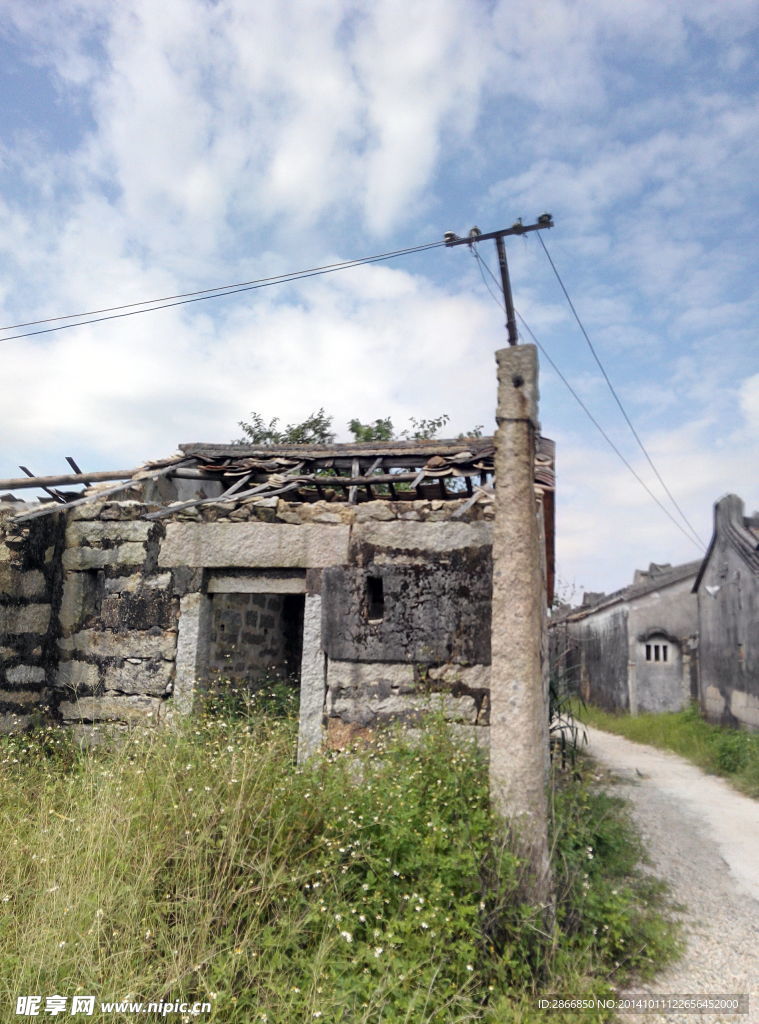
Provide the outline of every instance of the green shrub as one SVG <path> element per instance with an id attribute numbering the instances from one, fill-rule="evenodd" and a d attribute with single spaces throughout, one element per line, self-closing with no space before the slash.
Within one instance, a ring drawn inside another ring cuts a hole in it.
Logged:
<path id="1" fill-rule="evenodd" d="M 264 715 L 258 698 L 185 722 L 176 729 L 129 733 L 115 748 L 81 752 L 59 730 L 0 742 L 0 822 L 10 842 L 0 866 L 0 1005 L 11 1021 L 17 995 L 84 992 L 102 998 L 210 1000 L 222 1022 L 394 1022 L 537 1021 L 534 998 L 543 991 L 601 992 L 673 951 L 672 935 L 651 901 L 652 887 L 636 873 L 637 844 L 617 801 L 591 790 L 579 770 L 558 777 L 555 788 L 554 867 L 558 897 L 554 919 L 527 901 L 524 870 L 489 808 L 487 766 L 476 748 L 455 743 L 443 722 L 432 723 L 412 743 L 398 735 L 362 752 L 329 755 L 296 769 L 293 760 L 296 725 L 292 719 Z"/>

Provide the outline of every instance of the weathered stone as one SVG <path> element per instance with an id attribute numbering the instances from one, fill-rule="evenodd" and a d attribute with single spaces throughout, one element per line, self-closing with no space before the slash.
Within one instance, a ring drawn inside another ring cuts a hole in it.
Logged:
<path id="1" fill-rule="evenodd" d="M 29 599 L 44 596 L 46 591 L 46 581 L 43 573 L 38 570 L 28 570 L 24 571 L 15 569 L 8 563 L 2 563 L 0 567 L 0 595 L 7 595 L 12 597 Z"/>
<path id="2" fill-rule="evenodd" d="M 179 566 L 214 567 L 290 567 L 297 568 L 318 567 L 343 563 L 347 560 L 349 531 L 347 526 L 309 524 L 297 527 L 285 525 L 251 522 L 238 524 L 228 523 L 200 524 L 170 523 L 160 549 L 159 564 L 163 567 Z"/>
<path id="3" fill-rule="evenodd" d="M 373 740 L 373 733 L 371 729 L 361 726 L 356 723 L 347 723 L 338 718 L 329 718 L 327 722 L 327 733 L 326 738 L 327 746 L 332 750 L 342 750 L 360 744 L 365 744 Z"/>
<path id="4" fill-rule="evenodd" d="M 338 513 L 330 511 L 323 511 L 311 516 L 311 522 L 318 523 L 342 523 L 342 516 Z"/>
<path id="5" fill-rule="evenodd" d="M 81 661 L 71 660 L 69 661 L 61 661 L 58 666 L 56 680 L 56 689 L 69 689 L 76 692 L 89 690 L 93 691 L 99 687 L 99 669 L 97 665 Z"/>
<path id="6" fill-rule="evenodd" d="M 104 590 L 105 594 L 123 593 L 134 593 L 141 589 L 145 583 L 146 577 L 140 572 L 132 575 L 124 576 L 109 577 L 104 580 Z M 170 579 L 170 574 L 164 574 L 164 578 Z"/>
<path id="7" fill-rule="evenodd" d="M 488 546 L 492 538 L 492 529 L 483 523 L 418 523 L 407 521 L 376 523 L 371 521 L 355 525 L 352 536 L 352 546 L 362 544 L 370 546 L 378 551 L 389 551 L 398 557 L 404 553 L 429 554 L 448 553 L 457 549 Z"/>
<path id="8" fill-rule="evenodd" d="M 150 522 L 138 521 L 96 522 L 74 522 L 69 524 L 66 530 L 66 543 L 68 547 L 76 546 L 85 543 L 90 545 L 100 544 L 104 541 L 135 542 L 146 542 L 153 526 Z"/>
<path id="9" fill-rule="evenodd" d="M 281 507 L 278 507 L 276 513 L 277 519 L 281 522 L 286 524 L 295 525 L 301 524 L 302 520 L 299 510 L 287 506 L 283 501 Z"/>
<path id="10" fill-rule="evenodd" d="M 9 735 L 23 732 L 32 726 L 34 720 L 34 716 L 29 714 L 17 714 L 13 712 L 0 713 L 0 734 Z"/>
<path id="11" fill-rule="evenodd" d="M 464 666 L 449 663 L 441 666 L 431 666 L 428 671 L 428 675 L 431 680 L 451 686 L 458 684 L 470 689 L 489 690 L 491 669 L 489 665 L 480 665 Z"/>
<path id="12" fill-rule="evenodd" d="M 79 570 L 98 569 L 108 566 L 131 565 L 139 565 L 145 562 L 146 550 L 143 544 L 132 542 L 126 542 L 114 548 L 107 549 L 87 547 L 79 547 L 69 548 L 63 553 L 62 562 L 64 570 Z"/>
<path id="13" fill-rule="evenodd" d="M 211 621 L 211 601 L 207 596 L 200 593 L 190 593 L 181 598 L 176 653 L 176 664 L 173 705 L 177 714 L 189 714 L 192 710 L 195 693 L 199 685 L 204 682 L 207 674 Z"/>
<path id="14" fill-rule="evenodd" d="M 306 587 L 305 572 L 288 574 L 238 574 L 213 574 L 209 580 L 207 589 L 208 593 L 255 593 L 270 594 L 293 593 L 306 593 Z"/>
<path id="15" fill-rule="evenodd" d="M 152 588 L 135 593 L 125 592 L 112 594 L 103 599 L 100 617 L 101 624 L 107 628 L 120 631 L 131 630 L 146 630 L 155 627 L 166 629 L 174 625 L 172 613 L 172 598 L 168 592 Z"/>
<path id="16" fill-rule="evenodd" d="M 91 749 L 103 746 L 109 747 L 116 746 L 127 735 L 128 727 L 120 723 L 111 723 L 95 725 L 73 722 L 66 725 L 66 730 L 77 744 L 84 749 Z"/>
<path id="17" fill-rule="evenodd" d="M 46 700 L 46 695 L 45 691 L 36 690 L 32 691 L 26 690 L 3 690 L 0 694 L 0 703 L 7 705 L 14 705 L 27 712 L 31 707 L 42 705 Z"/>
<path id="18" fill-rule="evenodd" d="M 489 664 L 490 658 L 491 564 L 489 547 L 484 546 L 453 549 L 433 557 L 411 551 L 399 557 L 395 551 L 378 552 L 367 545 L 358 547 L 356 553 L 364 562 L 364 566 L 335 566 L 324 569 L 322 581 L 324 646 L 330 659 L 342 661 L 424 664 L 441 664 L 449 661 L 462 664 Z M 356 525 L 354 533 L 368 527 L 375 529 L 415 528 L 425 534 L 452 524 L 385 523 Z M 381 608 L 371 612 L 372 588 L 382 590 Z"/>
<path id="19" fill-rule="evenodd" d="M 129 696 L 107 693 L 103 696 L 81 697 L 74 701 L 60 703 L 58 709 L 64 721 L 118 721 L 130 724 L 152 721 L 158 721 L 161 699 L 147 696 Z"/>
<path id="20" fill-rule="evenodd" d="M 300 673 L 300 692 L 298 750 L 297 757 L 298 763 L 302 763 L 319 749 L 324 739 L 324 712 L 326 685 L 325 674 L 325 656 L 322 648 L 321 631 L 321 597 L 317 595 L 308 595 L 305 600 L 303 631 L 303 646 Z"/>
<path id="21" fill-rule="evenodd" d="M 351 694 L 357 698 L 360 694 L 389 696 L 393 692 L 403 694 L 413 693 L 416 689 L 414 666 L 410 664 L 378 663 L 366 663 L 343 661 L 337 661 L 330 659 L 327 670 L 327 684 L 331 693 L 336 695 Z"/>
<path id="22" fill-rule="evenodd" d="M 355 521 L 358 523 L 369 521 L 390 521 L 396 519 L 396 514 L 392 506 L 386 501 L 371 501 L 361 504 L 356 511 Z"/>
<path id="23" fill-rule="evenodd" d="M 144 694 L 160 696 L 169 691 L 173 670 L 170 662 L 152 659 L 143 660 L 129 659 L 119 665 L 107 666 L 104 677 L 104 685 L 108 691 L 118 691 L 129 694 Z"/>
<path id="24" fill-rule="evenodd" d="M 129 657 L 174 659 L 176 651 L 176 634 L 172 631 L 156 635 L 146 631 L 134 631 L 124 634 L 88 629 L 79 632 L 70 637 L 59 640 L 59 647 L 64 653 L 80 652 L 90 656 L 124 658 Z"/>
<path id="25" fill-rule="evenodd" d="M 51 614 L 51 606 L 47 604 L 29 604 L 25 605 L 0 605 L 0 632 L 7 633 L 32 633 L 43 634 L 47 631 Z"/>
<path id="26" fill-rule="evenodd" d="M 100 584 L 98 572 L 68 572 L 65 577 L 59 620 L 64 636 L 80 628 L 88 617 L 97 613 L 99 604 Z"/>
<path id="27" fill-rule="evenodd" d="M 446 720 L 475 725 L 477 718 L 477 708 L 474 699 L 468 696 L 456 697 L 439 694 L 408 696 L 396 694 L 385 697 L 376 697 L 366 692 L 352 698 L 342 697 L 327 700 L 329 717 L 338 717 L 347 722 L 357 723 L 362 726 L 371 727 L 391 721 L 418 721 L 426 715 L 442 712 Z"/>
<path id="28" fill-rule="evenodd" d="M 41 666 L 25 665 L 18 665 L 6 670 L 6 676 L 7 682 L 13 684 L 30 684 L 42 682 L 46 679 L 45 669 Z"/>

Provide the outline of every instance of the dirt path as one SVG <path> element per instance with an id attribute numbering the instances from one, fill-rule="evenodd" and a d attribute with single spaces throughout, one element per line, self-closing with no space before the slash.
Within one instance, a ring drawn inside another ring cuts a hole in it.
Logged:
<path id="1" fill-rule="evenodd" d="M 749 1014 L 621 1014 L 620 1022 L 647 1024 L 759 1024 L 759 803 L 736 792 L 725 781 L 709 775 L 677 756 L 588 727 L 589 753 L 619 777 L 618 791 L 630 800 L 655 873 L 669 882 L 675 901 L 683 906 L 687 948 L 683 958 L 645 986 L 651 994 L 704 995 L 750 993 Z"/>

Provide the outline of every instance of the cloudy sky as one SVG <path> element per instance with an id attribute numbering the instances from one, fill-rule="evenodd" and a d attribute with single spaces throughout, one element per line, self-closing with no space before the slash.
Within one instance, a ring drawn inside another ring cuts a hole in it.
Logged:
<path id="1" fill-rule="evenodd" d="M 0 0 L 0 325 L 13 325 L 207 288 L 438 241 L 444 231 L 495 230 L 549 211 L 557 226 L 542 236 L 604 366 L 660 474 L 702 539 L 709 540 L 713 501 L 730 490 L 759 508 L 759 306 L 756 281 L 759 111 L 756 72 L 759 0 L 246 0 Z M 180 441 L 231 441 L 251 409 L 292 422 L 324 405 L 343 440 L 349 418 L 450 416 L 449 434 L 494 424 L 494 351 L 506 343 L 502 316 L 468 247 L 430 251 L 305 281 L 24 338 L 11 336 L 56 325 L 0 331 L 0 477 L 17 477 L 19 461 L 42 475 L 66 471 L 66 454 L 90 470 L 126 467 L 172 453 Z M 613 452 L 542 355 L 541 424 L 558 445 L 558 570 L 566 592 L 615 588 L 630 580 L 635 566 L 697 558 L 700 550 L 660 509 Z M 546 351 L 639 475 L 679 520 L 625 422 L 559 288 L 536 233 L 508 243 L 516 306 Z M 497 273 L 492 242 L 480 245 L 481 257 Z"/>

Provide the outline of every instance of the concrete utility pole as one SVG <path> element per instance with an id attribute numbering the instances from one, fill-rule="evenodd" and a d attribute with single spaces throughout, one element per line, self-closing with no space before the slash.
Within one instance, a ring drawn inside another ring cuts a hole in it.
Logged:
<path id="1" fill-rule="evenodd" d="M 550 214 L 545 213 L 539 216 L 535 224 L 523 225 L 520 219 L 510 228 L 482 234 L 478 227 L 473 227 L 466 238 L 460 238 L 453 232 L 445 232 L 444 240 L 447 247 L 466 244 L 472 247 L 475 243 L 490 239 L 495 239 L 501 277 L 501 282 L 507 318 L 506 322 L 509 344 L 515 347 L 518 343 L 518 335 L 506 254 L 504 237 L 512 235 L 520 235 L 535 231 L 553 227 L 553 221 Z"/>
<path id="2" fill-rule="evenodd" d="M 551 904 L 551 883 L 547 828 L 548 702 L 544 674 L 545 583 L 534 481 L 535 437 L 538 428 L 538 366 L 536 346 L 522 345 L 497 351 L 498 393 L 495 469 L 495 514 L 493 542 L 492 647 L 491 651 L 490 790 L 495 809 L 513 826 L 518 850 L 531 866 L 530 886 L 533 900 L 546 906 Z"/>

